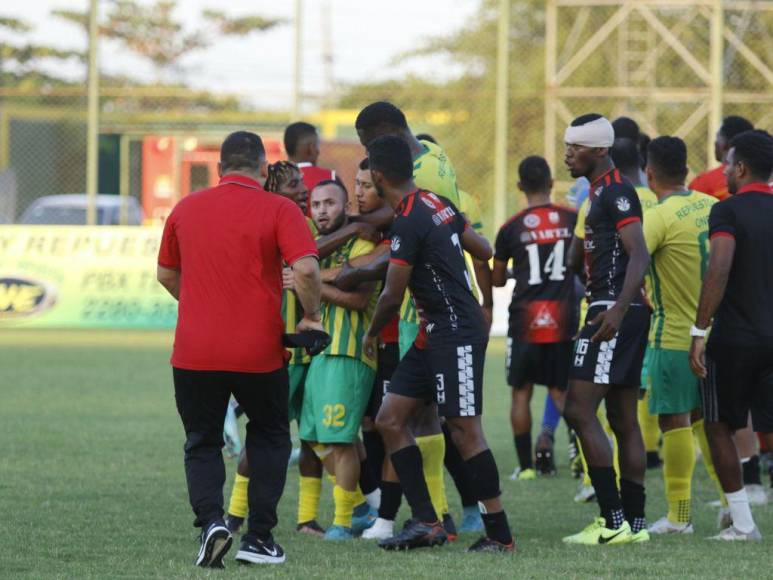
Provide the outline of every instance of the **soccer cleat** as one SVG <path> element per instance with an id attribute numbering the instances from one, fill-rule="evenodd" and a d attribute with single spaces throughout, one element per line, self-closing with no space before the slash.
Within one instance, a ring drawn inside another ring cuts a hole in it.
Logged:
<path id="1" fill-rule="evenodd" d="M 583 477 L 584 471 L 582 460 L 578 454 L 570 463 L 570 470 L 573 478 L 576 479 Z"/>
<path id="2" fill-rule="evenodd" d="M 478 540 L 465 551 L 469 553 L 498 553 L 513 554 L 515 551 L 515 544 L 514 540 L 507 544 L 503 544 L 484 536 Z"/>
<path id="3" fill-rule="evenodd" d="M 273 537 L 263 541 L 257 540 L 252 541 L 243 539 L 235 558 L 240 564 L 280 564 L 285 562 L 286 556 L 281 546 L 273 541 Z"/>
<path id="4" fill-rule="evenodd" d="M 709 539 L 723 541 L 761 541 L 762 537 L 759 529 L 755 526 L 749 533 L 745 533 L 739 530 L 733 525 L 724 529 L 717 535 L 709 538 Z"/>
<path id="5" fill-rule="evenodd" d="M 351 529 L 353 534 L 356 536 L 360 535 L 374 524 L 378 516 L 378 510 L 370 506 L 366 502 L 355 508 L 353 513 Z"/>
<path id="6" fill-rule="evenodd" d="M 379 547 L 388 551 L 401 550 L 408 550 L 427 547 L 439 546 L 445 544 L 448 539 L 447 535 L 440 521 L 432 523 L 427 523 L 414 521 L 409 523 L 399 534 L 390 538 L 379 541 Z"/>
<path id="7" fill-rule="evenodd" d="M 553 476 L 557 474 L 556 464 L 553 455 L 553 451 L 550 447 L 545 449 L 538 449 L 535 453 L 535 463 L 536 471 L 541 475 Z"/>
<path id="8" fill-rule="evenodd" d="M 510 478 L 511 481 L 523 481 L 534 480 L 537 476 L 537 472 L 533 468 L 529 468 L 525 469 L 516 468 Z"/>
<path id="9" fill-rule="evenodd" d="M 223 436 L 226 452 L 229 458 L 234 458 L 239 456 L 242 448 L 239 432 L 239 427 L 236 415 L 233 407 L 229 404 L 227 408 L 224 424 L 223 432 Z"/>
<path id="10" fill-rule="evenodd" d="M 633 536 L 629 523 L 625 521 L 618 529 L 610 529 L 606 527 L 606 522 L 604 518 L 600 517 L 579 533 L 572 535 L 563 538 L 563 542 L 568 544 L 591 545 L 614 545 L 632 543 Z"/>
<path id="11" fill-rule="evenodd" d="M 717 520 L 717 530 L 723 530 L 732 526 L 733 524 L 732 514 L 729 507 L 721 507 L 718 513 Z"/>
<path id="12" fill-rule="evenodd" d="M 463 508 L 462 522 L 459 528 L 459 533 L 476 532 L 480 532 L 484 531 L 484 525 L 480 513 L 480 508 L 477 505 L 473 506 L 468 506 Z"/>
<path id="13" fill-rule="evenodd" d="M 225 525 L 231 534 L 236 534 L 239 530 L 244 522 L 245 518 L 232 515 L 233 514 L 227 514 L 225 520 Z"/>
<path id="14" fill-rule="evenodd" d="M 201 534 L 201 546 L 196 561 L 196 565 L 202 567 L 223 568 L 223 558 L 229 549 L 232 543 L 232 536 L 228 529 L 224 524 L 222 520 L 211 523 Z"/>
<path id="15" fill-rule="evenodd" d="M 352 540 L 354 536 L 352 529 L 348 527 L 337 525 L 331 525 L 327 530 L 324 535 L 324 540 L 331 541 L 339 541 Z"/>
<path id="16" fill-rule="evenodd" d="M 377 518 L 374 524 L 362 533 L 362 539 L 376 539 L 381 540 L 393 537 L 394 533 L 394 521 L 380 518 Z"/>
<path id="17" fill-rule="evenodd" d="M 456 525 L 450 513 L 443 514 L 442 520 L 444 528 L 448 537 L 448 541 L 452 542 L 457 540 L 458 534 Z"/>
<path id="18" fill-rule="evenodd" d="M 759 484 L 752 484 L 745 486 L 747 493 L 749 504 L 753 506 L 763 506 L 768 504 L 769 498 L 763 486 Z"/>
<path id="19" fill-rule="evenodd" d="M 300 523 L 296 526 L 296 531 L 303 534 L 306 534 L 318 537 L 323 537 L 325 534 L 325 529 L 320 526 L 316 520 L 311 520 L 311 521 Z"/>
<path id="20" fill-rule="evenodd" d="M 644 543 L 650 541 L 650 534 L 647 529 L 643 529 L 635 533 L 631 532 L 631 538 L 630 543 Z"/>
<path id="21" fill-rule="evenodd" d="M 694 529 L 691 523 L 673 523 L 666 517 L 662 517 L 651 525 L 649 526 L 648 530 L 650 534 L 660 535 L 663 534 L 690 534 L 694 533 Z"/>
<path id="22" fill-rule="evenodd" d="M 581 482 L 577 493 L 574 497 L 574 501 L 578 503 L 589 503 L 595 501 L 596 497 L 595 490 L 592 485 L 586 485 L 582 482 Z"/>

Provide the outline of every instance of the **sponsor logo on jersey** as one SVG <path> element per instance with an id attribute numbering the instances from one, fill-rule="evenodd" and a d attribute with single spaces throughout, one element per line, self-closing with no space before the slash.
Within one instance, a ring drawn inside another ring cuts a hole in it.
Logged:
<path id="1" fill-rule="evenodd" d="M 615 202 L 617 207 L 619 211 L 624 212 L 628 212 L 631 208 L 630 202 L 627 198 L 623 197 L 618 197 Z"/>
<path id="2" fill-rule="evenodd" d="M 432 218 L 434 225 L 439 225 L 450 222 L 456 214 L 451 206 L 445 207 L 439 211 L 433 214 Z"/>
<path id="3" fill-rule="evenodd" d="M 548 217 L 551 224 L 555 224 L 559 223 L 560 219 L 558 212 L 552 211 L 550 211 Z"/>
<path id="4" fill-rule="evenodd" d="M 527 227 L 532 229 L 539 227 L 541 221 L 538 215 L 531 213 L 524 216 L 524 223 Z"/>
<path id="5" fill-rule="evenodd" d="M 391 238 L 391 242 L 390 247 L 391 247 L 391 251 L 395 252 L 399 251 L 399 250 L 401 246 L 401 241 L 400 236 L 396 235 Z"/>
<path id="6" fill-rule="evenodd" d="M 50 284 L 21 275 L 12 275 L 10 276 L 0 276 L 0 320 L 32 316 L 40 313 L 52 307 L 56 302 L 56 289 Z"/>
<path id="7" fill-rule="evenodd" d="M 534 318 L 530 326 L 531 330 L 542 329 L 554 329 L 558 328 L 558 324 L 547 306 L 543 306 Z"/>

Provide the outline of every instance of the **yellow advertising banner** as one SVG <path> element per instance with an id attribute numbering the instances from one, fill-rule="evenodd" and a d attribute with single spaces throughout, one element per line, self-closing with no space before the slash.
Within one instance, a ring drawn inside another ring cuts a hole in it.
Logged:
<path id="1" fill-rule="evenodd" d="M 11 226 L 0 226 L 0 329 L 14 327 L 61 328 L 171 328 L 176 324 L 177 302 L 156 282 L 156 262 L 162 229 L 158 227 Z"/>

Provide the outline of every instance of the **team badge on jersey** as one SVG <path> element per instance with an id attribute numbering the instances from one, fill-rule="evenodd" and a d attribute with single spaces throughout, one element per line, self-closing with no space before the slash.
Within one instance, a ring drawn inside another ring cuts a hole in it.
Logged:
<path id="1" fill-rule="evenodd" d="M 396 235 L 392 237 L 390 247 L 391 247 L 391 251 L 395 252 L 399 251 L 399 250 L 401 246 L 401 240 L 399 236 Z"/>
<path id="2" fill-rule="evenodd" d="M 620 212 L 626 212 L 630 211 L 631 207 L 630 201 L 624 197 L 618 197 L 615 202 L 617 207 Z"/>
<path id="3" fill-rule="evenodd" d="M 552 211 L 547 215 L 551 224 L 555 224 L 559 223 L 560 219 L 558 212 Z"/>
<path id="4" fill-rule="evenodd" d="M 527 227 L 532 229 L 536 228 L 540 225 L 541 221 L 538 215 L 531 213 L 524 216 L 524 223 Z"/>

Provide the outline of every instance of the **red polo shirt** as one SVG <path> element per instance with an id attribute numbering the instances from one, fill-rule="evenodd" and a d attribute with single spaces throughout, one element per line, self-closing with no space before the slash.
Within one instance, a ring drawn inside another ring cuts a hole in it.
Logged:
<path id="1" fill-rule="evenodd" d="M 700 174 L 693 179 L 689 185 L 689 189 L 701 192 L 715 197 L 720 200 L 726 199 L 730 195 L 728 191 L 726 178 L 724 174 L 725 164 L 713 169 Z"/>
<path id="2" fill-rule="evenodd" d="M 174 367 L 192 370 L 210 370 L 263 373 L 279 369 L 284 363 L 286 353 L 281 338 L 284 328 L 280 312 L 283 262 L 290 264 L 303 257 L 317 255 L 316 245 L 300 209 L 291 201 L 266 191 L 255 181 L 246 177 L 232 174 L 223 176 L 217 186 L 191 194 L 177 204 L 165 224 L 158 260 L 159 266 L 182 271 L 175 342 L 171 362 Z"/>

